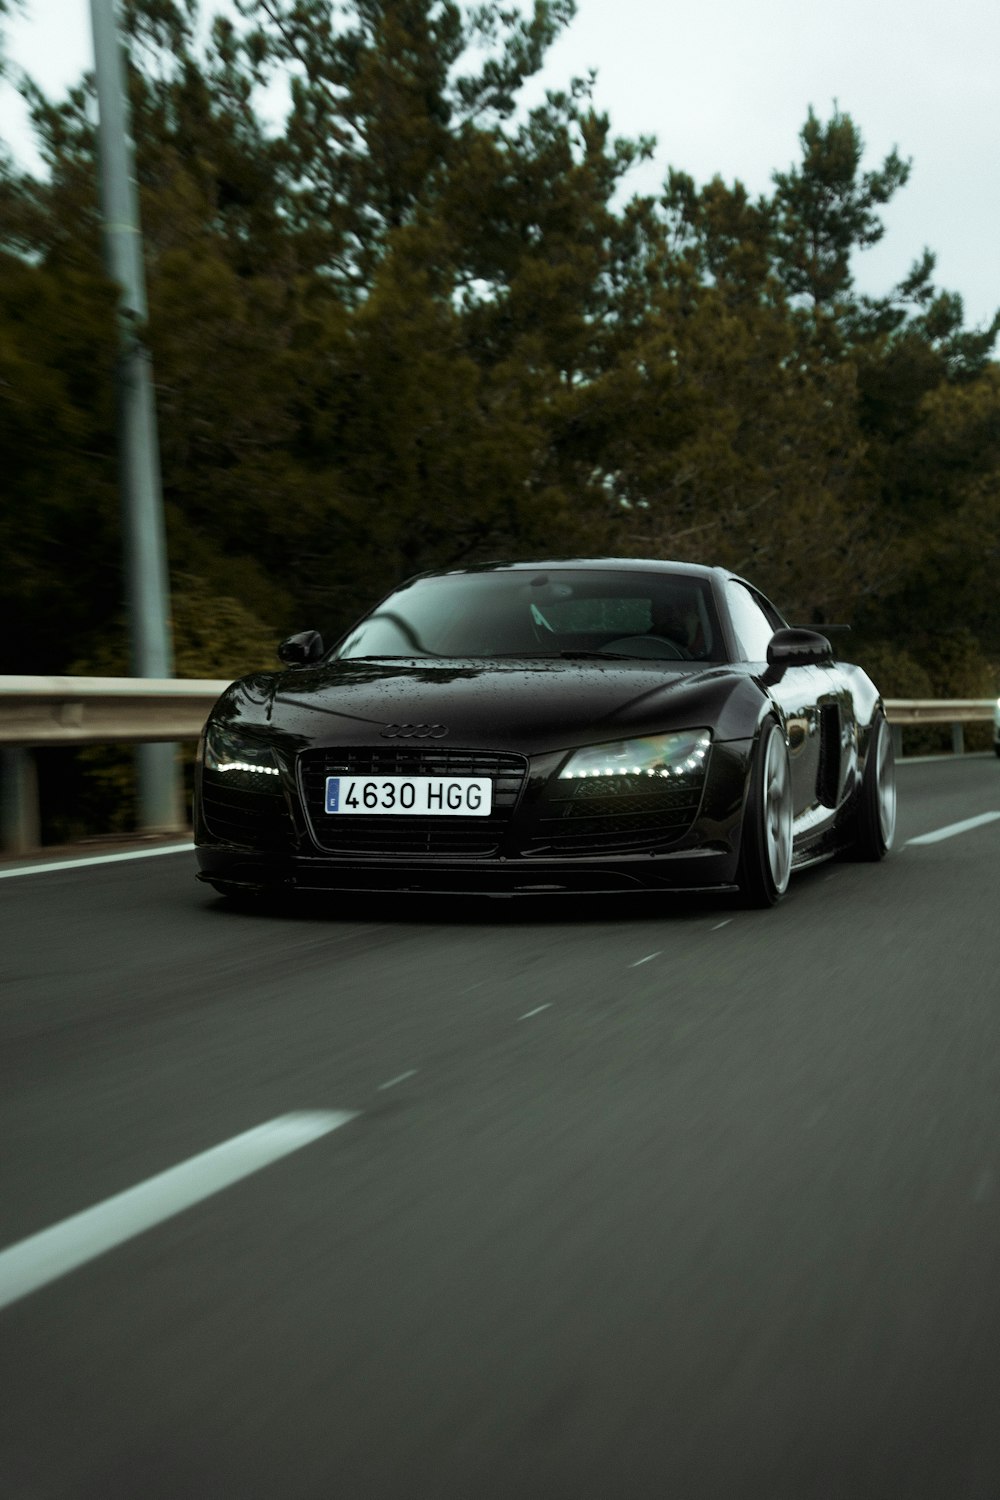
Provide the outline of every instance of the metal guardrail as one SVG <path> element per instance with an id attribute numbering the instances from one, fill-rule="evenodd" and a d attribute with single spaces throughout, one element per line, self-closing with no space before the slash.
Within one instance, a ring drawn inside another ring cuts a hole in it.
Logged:
<path id="1" fill-rule="evenodd" d="M 197 738 L 213 703 L 229 684 L 229 680 L 148 679 L 83 677 L 40 677 L 26 676 L 0 676 L 0 746 L 32 747 L 36 746 L 128 742 L 167 742 Z"/>
<path id="2" fill-rule="evenodd" d="M 885 699 L 886 714 L 892 730 L 894 748 L 897 758 L 902 758 L 902 730 L 903 726 L 950 725 L 952 750 L 956 754 L 964 754 L 964 723 L 969 722 L 992 722 L 996 699 L 924 700 L 907 700 Z"/>
<path id="3" fill-rule="evenodd" d="M 196 739 L 214 702 L 229 684 L 229 680 L 209 680 L 17 676 L 0 676 L 0 848 L 9 853 L 22 853 L 38 845 L 37 781 L 31 749 L 44 746 L 186 741 Z M 995 699 L 884 700 L 899 756 L 903 726 L 951 724 L 953 750 L 960 754 L 964 748 L 963 723 L 992 721 Z"/>
<path id="4" fill-rule="evenodd" d="M 967 722 L 992 722 L 996 698 L 981 699 L 929 700 L 908 700 L 884 699 L 888 719 L 890 723 L 904 725 L 944 724 Z"/>
<path id="5" fill-rule="evenodd" d="M 229 684 L 229 680 L 148 679 L 18 675 L 0 677 L 0 851 L 21 855 L 39 847 L 41 841 L 37 770 L 32 749 L 53 746 L 188 741 L 197 738 L 214 702 Z"/>

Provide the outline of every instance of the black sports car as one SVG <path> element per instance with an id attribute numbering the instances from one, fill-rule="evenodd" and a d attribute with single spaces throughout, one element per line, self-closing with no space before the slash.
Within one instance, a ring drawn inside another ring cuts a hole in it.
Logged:
<path id="1" fill-rule="evenodd" d="M 598 559 L 503 563 L 424 574 L 399 586 L 328 651 L 315 631 L 292 636 L 277 651 L 285 669 L 248 676 L 229 687 L 213 709 L 201 740 L 195 786 L 195 833 L 201 878 L 230 897 L 286 889 L 525 893 L 654 889 L 739 891 L 748 905 L 770 906 L 784 894 L 791 872 L 838 852 L 878 861 L 891 846 L 896 818 L 893 746 L 878 690 L 860 668 L 834 660 L 829 639 L 808 629 L 791 629 L 759 591 L 724 569 L 649 560 Z"/>

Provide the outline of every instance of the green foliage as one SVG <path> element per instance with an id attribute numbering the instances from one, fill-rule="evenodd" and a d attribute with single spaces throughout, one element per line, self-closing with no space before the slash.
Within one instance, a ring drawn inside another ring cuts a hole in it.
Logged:
<path id="1" fill-rule="evenodd" d="M 853 287 L 852 260 L 856 251 L 877 244 L 885 230 L 878 212 L 908 180 L 910 164 L 892 151 L 877 171 L 861 171 L 864 145 L 861 135 L 851 118 L 835 109 L 832 119 L 824 125 L 811 110 L 800 134 L 801 162 L 773 176 L 776 189 L 773 201 L 776 254 L 779 274 L 789 295 L 806 297 L 814 310 L 849 299 Z"/>
<path id="2" fill-rule="evenodd" d="M 0 597 L 1 670 L 6 672 L 60 670 L 94 622 L 93 591 L 117 595 L 119 571 L 114 490 L 112 372 L 114 353 L 111 295 L 103 278 L 75 269 L 31 265 L 0 251 L 0 425 L 4 502 L 0 508 L 0 551 L 5 563 Z"/>
<path id="3" fill-rule="evenodd" d="M 932 679 L 924 664 L 915 657 L 905 646 L 893 640 L 870 641 L 857 650 L 853 642 L 848 642 L 848 655 L 872 677 L 879 686 L 885 698 L 929 699 L 935 696 Z M 943 696 L 959 696 L 949 692 Z"/>
<path id="4" fill-rule="evenodd" d="M 183 574 L 177 577 L 172 592 L 172 623 L 174 638 L 176 675 L 180 678 L 230 680 L 254 671 L 272 669 L 276 664 L 277 630 L 257 619 L 239 599 L 227 595 L 198 575 Z M 72 674 L 104 676 L 129 676 L 129 659 L 126 619 L 120 614 L 100 641 L 69 665 Z"/>

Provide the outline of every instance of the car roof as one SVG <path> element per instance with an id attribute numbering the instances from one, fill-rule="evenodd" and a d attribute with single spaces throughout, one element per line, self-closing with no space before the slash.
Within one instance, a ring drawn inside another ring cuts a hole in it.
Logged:
<path id="1" fill-rule="evenodd" d="M 660 559 L 601 557 L 582 557 L 578 558 L 542 558 L 529 560 L 497 561 L 469 565 L 465 567 L 438 569 L 423 573 L 419 577 L 437 577 L 471 575 L 479 573 L 506 571 L 518 572 L 523 571 L 535 572 L 542 570 L 551 572 L 570 571 L 616 572 L 621 571 L 644 572 L 657 572 L 708 580 L 735 576 L 725 569 L 693 563 Z"/>

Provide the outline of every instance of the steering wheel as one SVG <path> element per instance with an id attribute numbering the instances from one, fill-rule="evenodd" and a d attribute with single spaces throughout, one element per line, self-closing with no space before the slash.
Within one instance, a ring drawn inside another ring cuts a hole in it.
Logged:
<path id="1" fill-rule="evenodd" d="M 692 660 L 692 653 L 671 639 L 648 633 L 640 635 L 619 638 L 613 641 L 605 642 L 601 649 L 607 651 L 620 650 L 626 653 L 646 658 L 657 659 Z M 635 649 L 644 645 L 648 649 Z"/>

